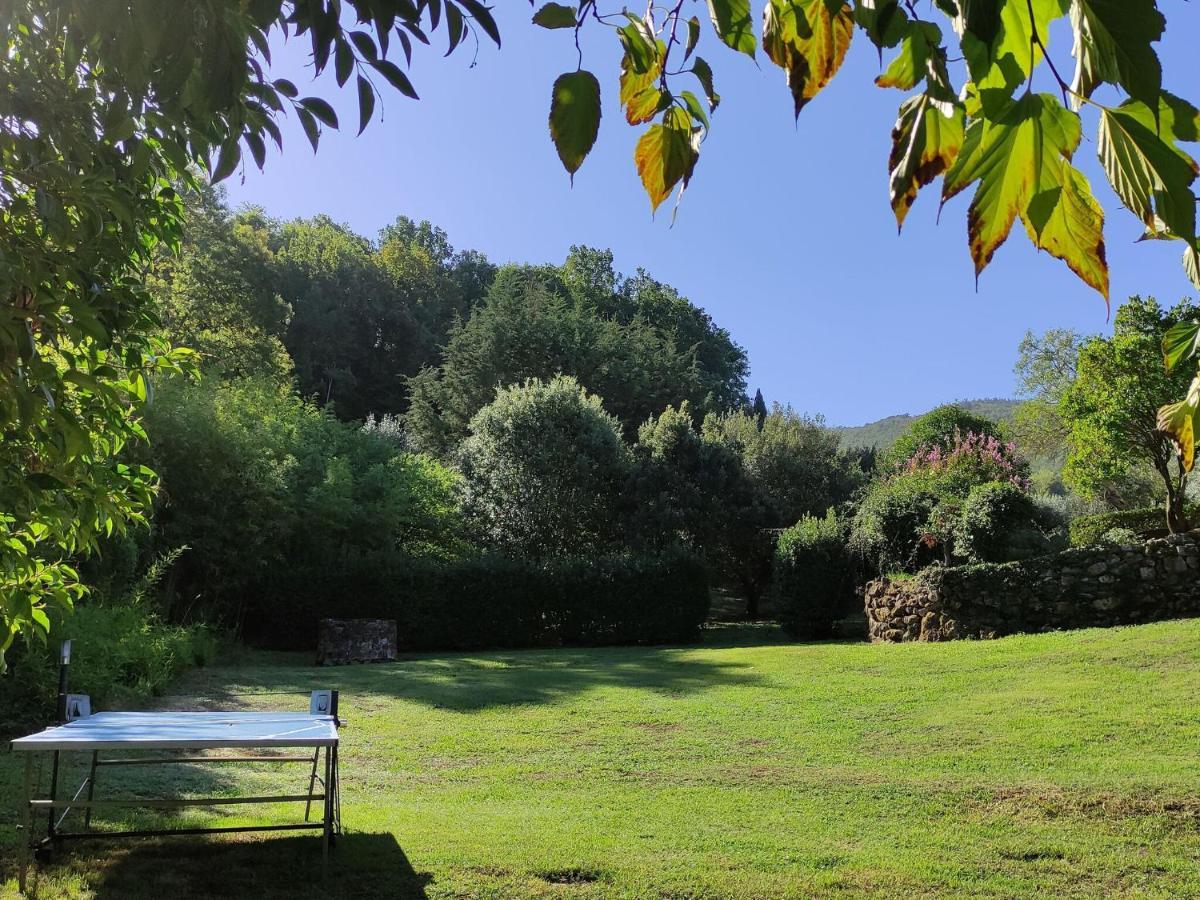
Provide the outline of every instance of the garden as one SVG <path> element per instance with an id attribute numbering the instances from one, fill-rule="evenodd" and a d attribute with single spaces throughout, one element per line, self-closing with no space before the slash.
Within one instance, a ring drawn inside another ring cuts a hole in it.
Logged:
<path id="1" fill-rule="evenodd" d="M 311 715 L 341 738 L 320 779 L 315 755 L 245 769 L 219 757 L 180 759 L 170 738 L 160 769 L 110 757 L 102 786 L 128 805 L 97 809 L 92 825 L 140 839 L 41 847 L 31 887 L 41 897 L 390 897 L 1181 896 L 1200 894 L 1199 724 L 1191 713 L 1200 662 L 1200 481 L 1192 477 L 1200 418 L 1200 305 L 1188 298 L 1171 305 L 1110 276 L 1103 207 L 1131 213 L 1148 252 L 1181 250 L 1180 290 L 1200 287 L 1193 144 L 1200 141 L 1200 109 L 1167 90 L 1166 21 L 1153 0 L 933 0 L 766 0 L 760 28 L 745 0 L 676 0 L 636 14 L 599 0 L 531 7 L 518 22 L 565 44 L 573 68 L 554 79 L 547 122 L 552 150 L 572 180 L 598 144 L 602 99 L 592 60 L 609 52 L 619 119 L 639 129 L 633 167 L 654 211 L 673 194 L 677 217 L 721 102 L 706 53 L 725 51 L 774 63 L 797 117 L 836 74 L 856 33 L 878 59 L 877 87 L 908 92 L 891 133 L 886 227 L 903 226 L 918 193 L 941 177 L 943 206 L 973 185 L 967 241 L 977 281 L 1019 217 L 1034 249 L 1060 261 L 1111 310 L 1102 328 L 1044 327 L 1010 333 L 1014 397 L 952 399 L 975 372 L 939 367 L 917 413 L 845 428 L 788 401 L 753 362 L 788 298 L 838 272 L 838 292 L 858 290 L 835 261 L 775 270 L 769 298 L 726 279 L 747 263 L 701 226 L 704 251 L 683 261 L 621 228 L 580 217 L 562 234 L 549 203 L 508 210 L 467 246 L 387 193 L 385 176 L 445 185 L 435 209 L 462 195 L 480 208 L 509 165 L 472 148 L 454 180 L 390 162 L 370 172 L 371 217 L 344 222 L 334 177 L 289 181 L 279 209 L 236 200 L 249 168 L 268 169 L 294 136 L 325 153 L 353 102 L 359 131 L 383 127 L 384 97 L 413 99 L 431 41 L 475 65 L 515 20 L 477 0 L 210 0 L 180 3 L 176 22 L 145 0 L 18 0 L 0 15 L 0 671 L 0 896 L 24 894 L 28 780 L 95 784 L 96 757 L 53 747 L 53 769 L 21 765 L 21 737 L 67 717 L 63 671 L 94 711 L 303 715 L 312 690 L 336 691 Z M 817 344 L 851 345 L 863 335 L 824 333 L 817 304 L 787 355 L 808 400 L 852 384 L 862 404 L 883 390 L 874 351 L 819 357 Z M 322 622 L 365 619 L 394 625 L 395 643 L 366 665 L 314 666 Z M 287 778 L 323 802 L 324 865 L 312 838 L 223 833 L 278 829 L 290 795 L 254 796 L 236 811 L 208 800 L 260 795 Z M 526 229 L 554 237 L 523 256 L 476 249 Z M 1091 128 L 1099 159 L 1077 169 L 1073 154 Z M 166 793 L 183 797 L 178 809 L 130 807 Z M 951 334 L 944 305 L 919 327 Z M 188 841 L 141 839 L 160 828 L 184 829 Z M 1073 79 L 1054 61 L 1071 36 Z M 421 154 L 460 153 L 448 138 Z M 272 730 L 266 748 L 293 747 Z"/>

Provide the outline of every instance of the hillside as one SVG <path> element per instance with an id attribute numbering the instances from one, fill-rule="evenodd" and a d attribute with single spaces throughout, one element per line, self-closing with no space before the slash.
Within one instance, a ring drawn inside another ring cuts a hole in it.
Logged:
<path id="1" fill-rule="evenodd" d="M 842 447 L 873 446 L 881 450 L 889 448 L 917 417 L 921 414 L 898 414 L 857 426 L 844 426 L 830 428 L 838 434 Z M 961 400 L 953 402 L 975 413 L 1000 422 L 1010 422 L 1021 401 L 1011 399 L 989 398 L 990 399 Z"/>

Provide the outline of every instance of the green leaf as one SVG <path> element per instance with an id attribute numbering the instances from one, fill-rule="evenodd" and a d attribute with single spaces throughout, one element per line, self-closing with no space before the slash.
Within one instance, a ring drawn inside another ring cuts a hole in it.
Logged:
<path id="1" fill-rule="evenodd" d="M 1162 340 L 1162 348 L 1166 370 L 1170 372 L 1181 362 L 1193 356 L 1200 347 L 1200 323 L 1187 321 L 1177 323 L 1168 329 Z"/>
<path id="2" fill-rule="evenodd" d="M 962 33 L 962 48 L 972 80 L 977 86 L 984 108 L 995 114 L 1012 97 L 1016 89 L 1027 83 L 1030 73 L 1042 61 L 1043 53 L 1033 42 L 1034 27 L 1041 41 L 1049 44 L 1049 24 L 1066 13 L 1068 0 L 977 0 L 969 3 L 964 0 L 962 5 L 966 18 L 974 23 Z M 1031 27 L 1030 9 L 1034 14 Z"/>
<path id="3" fill-rule="evenodd" d="M 323 124 L 335 130 L 338 126 L 338 120 L 335 112 L 328 102 L 318 97 L 308 97 L 299 101 L 301 106 L 310 113 Z"/>
<path id="4" fill-rule="evenodd" d="M 728 47 L 754 58 L 756 49 L 756 39 L 754 35 L 750 4 L 749 0 L 707 0 L 711 20 L 718 36 Z"/>
<path id="5" fill-rule="evenodd" d="M 672 190 L 689 176 L 695 164 L 697 153 L 693 143 L 689 115 L 677 107 L 673 107 L 664 115 L 662 123 L 651 126 L 636 143 L 634 158 L 637 170 L 655 211 L 670 194 Z"/>
<path id="6" fill-rule="evenodd" d="M 690 91 L 685 90 L 681 92 L 680 96 L 692 118 L 698 123 L 703 125 L 706 130 L 710 127 L 708 116 L 703 106 L 695 94 Z"/>
<path id="7" fill-rule="evenodd" d="M 1109 296 L 1109 275 L 1103 231 L 1103 210 L 1095 199 L 1086 177 L 1065 159 L 1046 160 L 1038 167 L 1031 198 L 1022 219 L 1035 246 L 1064 261 L 1084 282 L 1098 291 L 1108 302 Z"/>
<path id="8" fill-rule="evenodd" d="M 549 2 L 542 6 L 532 17 L 532 23 L 547 29 L 575 28 L 577 23 L 578 9 L 574 6 L 568 6 L 552 2 Z"/>
<path id="9" fill-rule="evenodd" d="M 656 64 L 661 67 L 660 55 L 657 51 L 658 43 L 643 21 L 630 15 L 631 22 L 617 30 L 618 37 L 625 51 L 625 57 L 630 68 L 638 74 L 644 74 L 654 69 Z"/>
<path id="10" fill-rule="evenodd" d="M 1017 216 L 1021 216 L 1035 245 L 1064 260 L 1080 277 L 1107 297 L 1108 281 L 1102 234 L 1102 215 L 1085 181 L 1069 163 L 1081 137 L 1079 117 L 1063 107 L 1054 95 L 1026 93 L 995 120 L 973 119 L 965 132 L 963 147 L 943 183 L 943 203 L 977 180 L 978 185 L 968 212 L 969 241 L 977 277 L 989 263 L 996 249 L 1005 241 Z"/>
<path id="11" fill-rule="evenodd" d="M 1135 100 L 1140 100 L 1153 110 L 1158 106 L 1162 77 L 1161 63 L 1152 44 L 1160 39 L 1165 27 L 1165 18 L 1157 9 L 1155 0 L 1072 0 L 1071 10 L 1076 68 L 1071 90 L 1085 97 L 1090 97 L 1096 87 L 1103 82 L 1119 85 Z"/>
<path id="12" fill-rule="evenodd" d="M 894 47 L 908 34 L 911 22 L 900 6 L 898 0 L 857 0 L 854 11 L 855 21 L 864 31 L 875 46 L 881 50 L 885 47 Z"/>
<path id="13" fill-rule="evenodd" d="M 769 0 L 764 13 L 763 42 L 764 51 L 773 62 L 785 70 L 793 98 L 795 116 L 831 80 L 843 61 L 853 35 L 854 19 L 850 7 L 841 0 Z"/>
<path id="14" fill-rule="evenodd" d="M 720 102 L 720 95 L 714 91 L 713 73 L 711 67 L 702 57 L 696 56 L 691 70 L 700 83 L 704 94 L 709 104 L 710 112 L 715 110 Z"/>
<path id="15" fill-rule="evenodd" d="M 571 177 L 579 169 L 596 140 L 601 116 L 600 84 L 591 72 L 584 69 L 562 75 L 554 82 L 549 120 L 550 133 L 561 161 Z"/>
<path id="16" fill-rule="evenodd" d="M 940 29 L 931 23 L 917 22 L 909 30 L 902 43 L 898 54 L 883 74 L 876 78 L 876 84 L 881 87 L 894 87 L 903 90 L 911 90 L 929 72 L 931 64 L 935 62 L 940 51 L 942 37 Z"/>
<path id="17" fill-rule="evenodd" d="M 358 133 L 361 135 L 367 126 L 372 116 L 375 104 L 375 93 L 371 84 L 364 76 L 360 75 L 357 80 L 358 101 L 360 122 Z"/>
<path id="18" fill-rule="evenodd" d="M 212 172 L 211 181 L 216 183 L 224 179 L 233 173 L 241 159 L 240 145 L 235 137 L 225 142 L 221 147 L 216 165 Z"/>
<path id="19" fill-rule="evenodd" d="M 313 149 L 314 154 L 317 150 L 319 139 L 319 128 L 314 116 L 306 109 L 302 108 L 297 108 L 297 115 L 305 134 Z"/>
<path id="20" fill-rule="evenodd" d="M 1175 113 L 1164 94 L 1157 123 L 1154 113 L 1141 101 L 1128 101 L 1117 109 L 1102 109 L 1098 133 L 1098 153 L 1109 182 L 1125 206 L 1138 217 L 1154 235 L 1165 228 L 1171 234 L 1190 241 L 1196 238 L 1196 201 L 1190 188 L 1200 170 L 1194 160 L 1175 145 Z M 1193 128 L 1193 124 L 1183 120 L 1184 128 Z"/>
<path id="21" fill-rule="evenodd" d="M 418 95 L 406 74 L 390 60 L 378 59 L 371 63 L 374 68 L 395 88 L 403 94 L 414 100 L 419 99 Z"/>
<path id="22" fill-rule="evenodd" d="M 953 164 L 963 144 L 964 134 L 963 114 L 957 107 L 934 101 L 927 93 L 909 98 L 901 105 L 898 118 L 892 132 L 892 148 L 889 160 L 889 187 L 892 208 L 900 229 L 921 187 L 930 183 Z"/>
<path id="23" fill-rule="evenodd" d="M 698 17 L 692 16 L 687 22 L 688 33 L 686 41 L 684 59 L 685 63 L 691 56 L 697 45 L 701 32 L 701 26 Z"/>
<path id="24" fill-rule="evenodd" d="M 496 23 L 491 13 L 491 7 L 486 6 L 478 0 L 458 0 L 466 9 L 472 18 L 485 32 L 497 47 L 501 47 L 501 37 Z"/>

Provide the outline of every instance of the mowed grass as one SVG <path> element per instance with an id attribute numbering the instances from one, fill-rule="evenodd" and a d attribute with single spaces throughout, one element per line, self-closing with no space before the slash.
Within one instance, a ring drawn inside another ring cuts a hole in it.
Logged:
<path id="1" fill-rule="evenodd" d="M 505 652 L 410 657 L 393 664 L 318 670 L 296 656 L 254 656 L 189 676 L 175 705 L 303 707 L 305 698 L 248 693 L 334 687 L 342 691 L 344 835 L 324 883 L 316 837 L 194 838 L 76 845 L 37 872 L 40 897 L 577 897 L 998 896 L 1200 896 L 1200 619 L 1134 627 L 937 645 L 789 644 L 765 629 L 714 630 L 704 646 Z M 306 782 L 304 765 L 257 768 L 114 769 L 126 790 L 292 790 Z M 0 756 L 5 897 L 15 893 L 17 766 L 8 752 Z M 243 808 L 234 814 L 190 813 L 174 822 L 221 824 L 282 821 L 286 810 Z"/>

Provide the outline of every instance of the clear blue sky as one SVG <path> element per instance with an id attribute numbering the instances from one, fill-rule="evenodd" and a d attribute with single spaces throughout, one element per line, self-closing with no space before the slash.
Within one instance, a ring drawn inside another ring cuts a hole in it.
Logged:
<path id="1" fill-rule="evenodd" d="M 717 45 L 707 29 L 698 51 L 713 64 L 723 101 L 674 228 L 667 203 L 653 221 L 631 160 L 639 130 L 626 126 L 616 98 L 618 55 L 612 34 L 593 28 L 583 63 L 601 79 L 605 112 L 598 143 L 571 187 L 546 133 L 550 87 L 555 76 L 576 66 L 570 32 L 533 28 L 527 3 L 507 0 L 496 5 L 505 46 L 482 45 L 474 68 L 470 46 L 443 60 L 439 51 L 417 53 L 410 73 L 422 99 L 413 103 L 385 86 L 384 117 L 355 138 L 357 112 L 352 83 L 340 96 L 330 77 L 311 88 L 303 39 L 277 48 L 274 71 L 333 101 L 344 127 L 326 134 L 315 158 L 293 121 L 285 130 L 285 152 L 270 155 L 264 174 L 250 167 L 227 182 L 231 202 L 260 204 L 275 217 L 309 216 L 322 211 L 370 236 L 401 213 L 445 228 L 456 247 L 480 249 L 495 261 L 560 262 L 573 243 L 611 248 L 624 272 L 642 266 L 704 307 L 750 353 L 751 389 L 837 424 L 854 424 L 955 399 L 1012 395 L 1014 351 L 1025 330 L 1069 327 L 1092 333 L 1109 329 L 1104 303 L 1059 261 L 1033 250 L 1019 222 L 975 288 L 964 223 L 970 190 L 948 205 L 938 226 L 936 183 L 921 194 L 899 237 L 887 198 L 889 132 L 903 93 L 873 86 L 879 59 L 860 33 L 840 73 L 794 124 L 782 72 L 763 59 L 756 64 Z M 1076 157 L 1108 213 L 1106 228 L 1114 304 L 1136 292 L 1171 303 L 1191 294 L 1175 243 L 1134 243 L 1142 230 L 1132 214 L 1120 209 L 1095 160 L 1095 119 L 1085 117 L 1085 138 Z M 1163 2 L 1169 28 L 1161 47 L 1166 84 L 1196 102 L 1200 12 L 1181 2 Z M 1058 30 L 1050 43 L 1061 66 L 1070 70 L 1069 37 Z M 1037 90 L 1053 90 L 1048 73 L 1038 72 Z"/>

